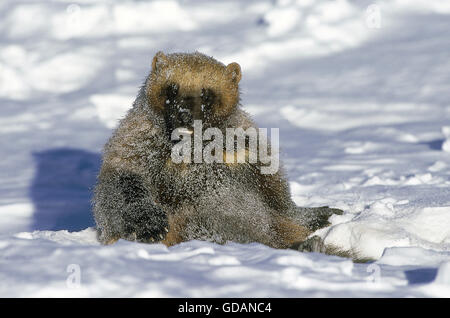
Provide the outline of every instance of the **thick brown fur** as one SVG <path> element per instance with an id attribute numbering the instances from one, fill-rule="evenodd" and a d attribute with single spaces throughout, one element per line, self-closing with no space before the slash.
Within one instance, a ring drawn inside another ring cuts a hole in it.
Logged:
<path id="1" fill-rule="evenodd" d="M 192 239 L 206 240 L 222 244 L 228 241 L 234 241 L 242 243 L 259 242 L 275 248 L 284 248 L 300 246 L 314 230 L 328 225 L 327 217 L 342 211 L 326 207 L 316 208 L 298 208 L 291 199 L 287 180 L 281 169 L 272 175 L 260 173 L 262 162 L 233 164 L 221 163 L 174 163 L 171 158 L 170 122 L 177 116 L 176 107 L 189 100 L 194 116 L 201 116 L 205 127 L 216 127 L 225 132 L 226 128 L 257 127 L 247 114 L 239 107 L 239 82 L 241 78 L 241 68 L 236 62 L 226 66 L 212 58 L 199 53 L 186 53 L 164 54 L 158 51 L 152 62 L 152 69 L 127 116 L 123 119 L 104 149 L 103 162 L 95 191 L 94 212 L 100 243 L 109 244 L 120 238 L 145 242 L 161 242 L 169 246 Z M 210 107 L 206 114 L 193 111 L 197 104 Z M 210 92 L 210 101 L 205 96 L 205 92 Z"/>

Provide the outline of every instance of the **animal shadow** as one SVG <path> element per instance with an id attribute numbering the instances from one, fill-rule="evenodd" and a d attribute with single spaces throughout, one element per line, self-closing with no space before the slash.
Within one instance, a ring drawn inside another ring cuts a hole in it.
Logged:
<path id="1" fill-rule="evenodd" d="M 92 192 L 101 163 L 101 158 L 100 154 L 94 153 L 78 149 L 62 148 L 58 148 L 35 153 L 32 154 L 36 165 L 36 172 L 30 190 L 30 196 L 34 205 L 34 211 L 32 225 L 32 230 L 59 230 L 78 231 L 95 225 L 91 209 L 91 202 Z"/>

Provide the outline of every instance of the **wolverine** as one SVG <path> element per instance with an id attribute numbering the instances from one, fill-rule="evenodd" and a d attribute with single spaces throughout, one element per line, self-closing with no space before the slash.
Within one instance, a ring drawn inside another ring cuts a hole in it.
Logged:
<path id="1" fill-rule="evenodd" d="M 286 176 L 281 168 L 270 174 L 261 173 L 261 168 L 268 163 L 260 160 L 239 163 L 223 160 L 216 162 L 173 162 L 172 150 L 176 142 L 172 139 L 174 130 L 181 129 L 181 134 L 192 134 L 193 123 L 201 120 L 203 130 L 210 128 L 218 129 L 225 137 L 227 128 L 240 128 L 244 130 L 257 127 L 248 114 L 241 109 L 239 87 L 242 74 L 238 63 L 224 64 L 200 52 L 165 54 L 159 51 L 152 60 L 151 70 L 128 113 L 121 121 L 104 148 L 102 165 L 94 192 L 93 211 L 97 227 L 98 240 L 104 244 L 110 244 L 120 239 L 149 243 L 159 242 L 169 246 L 189 240 L 204 240 L 222 244 L 231 241 L 241 243 L 258 242 L 274 248 L 293 248 L 303 251 L 328 252 L 319 236 L 308 237 L 316 230 L 329 225 L 328 218 L 333 214 L 342 214 L 341 210 L 324 207 L 311 208 L 299 207 L 292 201 Z M 214 156 L 233 157 L 243 150 L 246 156 L 251 156 L 247 142 L 244 149 L 218 151 L 214 149 Z"/>

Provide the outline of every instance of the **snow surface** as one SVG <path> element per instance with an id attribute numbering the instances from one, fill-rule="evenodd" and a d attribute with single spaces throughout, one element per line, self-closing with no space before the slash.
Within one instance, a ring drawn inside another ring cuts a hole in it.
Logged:
<path id="1" fill-rule="evenodd" d="M 437 0 L 407 0 L 353 1 L 349 0 L 247 1 L 115 1 L 111 0 L 47 1 L 22 1 L 2 0 L 0 4 L 0 137 L 3 158 L 0 162 L 0 296 L 97 296 L 290 297 L 343 296 L 450 297 L 450 66 L 449 53 L 450 4 Z M 343 209 L 345 214 L 331 217 L 332 225 L 316 232 L 328 243 L 358 250 L 361 255 L 376 259 L 375 263 L 357 264 L 339 257 L 273 249 L 257 244 L 242 245 L 231 243 L 223 246 L 195 241 L 168 248 L 160 244 L 148 245 L 123 241 L 104 247 L 96 243 L 90 207 L 91 190 L 100 164 L 100 151 L 116 124 L 129 107 L 150 67 L 152 57 L 159 50 L 170 52 L 199 50 L 225 63 L 236 61 L 242 66 L 242 103 L 261 127 L 279 128 L 282 156 L 291 184 L 292 196 L 299 206 L 327 205 Z"/>

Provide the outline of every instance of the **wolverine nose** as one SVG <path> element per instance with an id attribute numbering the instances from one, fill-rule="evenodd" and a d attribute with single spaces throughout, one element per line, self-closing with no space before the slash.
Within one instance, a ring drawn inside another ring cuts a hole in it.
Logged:
<path id="1" fill-rule="evenodd" d="M 200 96 L 194 95 L 184 95 L 180 101 L 178 110 L 179 114 L 178 116 L 178 120 L 181 125 L 187 126 L 191 126 L 194 120 L 202 120 L 201 100 Z"/>
<path id="2" fill-rule="evenodd" d="M 194 96 L 184 96 L 182 100 L 182 103 L 185 108 L 191 110 L 195 108 L 196 101 L 196 97 Z"/>
<path id="3" fill-rule="evenodd" d="M 191 126 L 193 122 L 193 118 L 191 113 L 189 110 L 185 110 L 180 112 L 179 117 L 180 124 L 186 126 Z"/>

